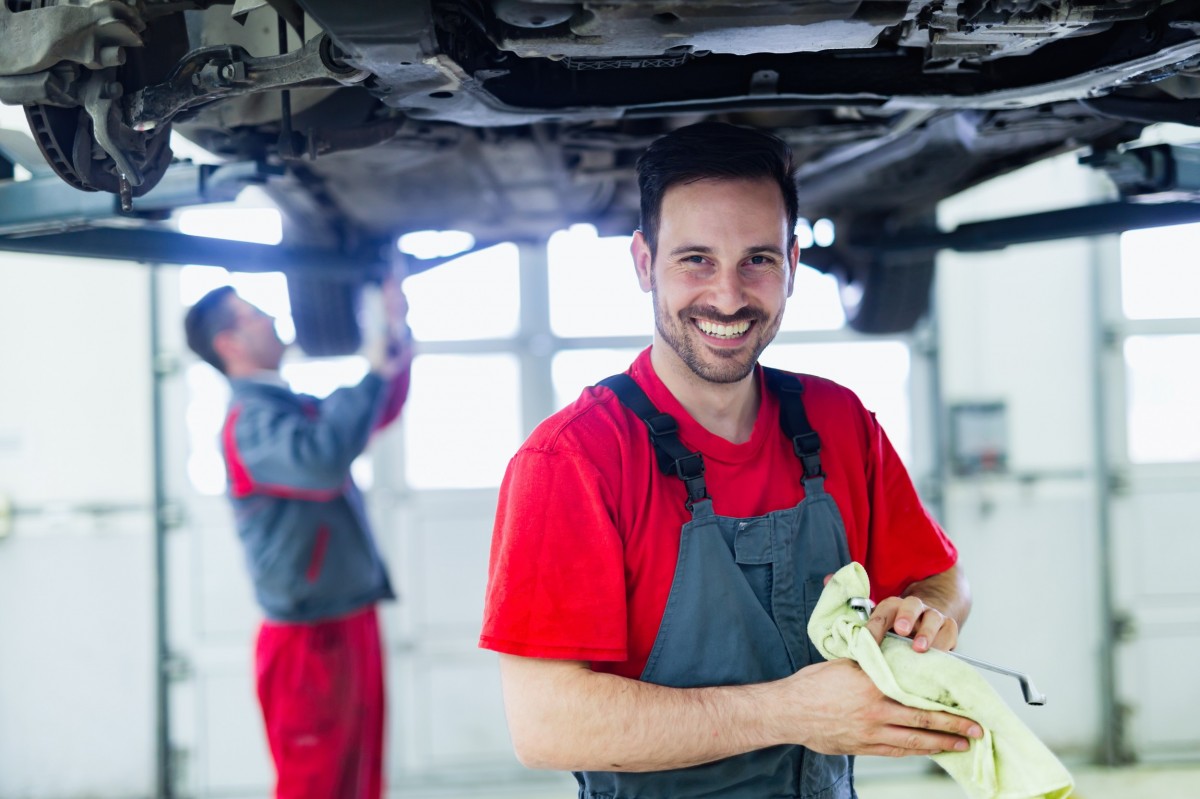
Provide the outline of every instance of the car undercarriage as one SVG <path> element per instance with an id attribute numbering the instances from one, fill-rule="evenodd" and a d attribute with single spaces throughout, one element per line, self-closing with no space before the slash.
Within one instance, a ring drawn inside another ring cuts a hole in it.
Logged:
<path id="1" fill-rule="evenodd" d="M 1121 227 L 1135 200 L 1193 198 L 1190 153 L 1173 148 L 1151 152 L 1127 147 L 1153 122 L 1200 124 L 1200 4 L 1189 0 L 620 0 L 561 2 L 534 0 L 427 0 L 420 2 L 357 2 L 353 0 L 74 0 L 5 0 L 0 7 L 0 101 L 22 105 L 49 169 L 74 188 L 117 195 L 114 211 L 74 223 L 72 230 L 161 226 L 165 208 L 189 195 L 211 200 L 250 182 L 262 185 L 288 218 L 287 244 L 366 279 L 394 253 L 396 237 L 419 229 L 465 229 L 482 245 L 509 240 L 540 240 L 571 223 L 590 222 L 603 234 L 626 234 L 638 225 L 635 158 L 655 136 L 686 123 L 713 118 L 770 129 L 790 143 L 797 156 L 801 216 L 832 221 L 838 234 L 833 245 L 805 252 L 805 262 L 840 278 L 849 325 L 869 333 L 910 329 L 926 311 L 938 237 L 933 215 L 938 201 L 992 177 L 1056 154 L 1085 148 L 1091 163 L 1112 175 L 1122 202 L 1096 216 L 1096 230 Z M 171 130 L 212 152 L 223 165 L 197 170 L 172 160 Z M 4 238 L 63 237 L 64 219 L 48 217 L 0 227 Z M 329 299 L 330 281 L 353 285 L 344 275 L 308 273 L 303 290 Z M 354 331 L 341 331 L 309 349 L 337 352 L 354 344 Z M 187 190 L 173 195 L 168 175 L 186 169 Z M 1177 203 L 1165 213 L 1187 216 L 1191 203 Z M 338 294 L 350 309 L 356 298 L 352 288 Z"/>

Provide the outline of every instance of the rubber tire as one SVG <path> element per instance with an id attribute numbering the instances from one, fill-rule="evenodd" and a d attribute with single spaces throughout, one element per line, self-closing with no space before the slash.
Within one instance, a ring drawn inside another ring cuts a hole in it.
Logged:
<path id="1" fill-rule="evenodd" d="M 307 274 L 287 274 L 287 283 L 292 315 L 296 330 L 296 343 L 308 356 L 319 357 L 349 355 L 358 351 L 362 344 L 362 334 L 359 319 L 364 281 Z"/>
<path id="2" fill-rule="evenodd" d="M 841 252 L 836 259 L 840 264 L 832 270 L 838 279 L 840 295 L 848 326 L 857 331 L 869 334 L 896 334 L 910 331 L 929 310 L 935 257 L 932 253 L 888 254 L 885 258 L 876 254 Z"/>

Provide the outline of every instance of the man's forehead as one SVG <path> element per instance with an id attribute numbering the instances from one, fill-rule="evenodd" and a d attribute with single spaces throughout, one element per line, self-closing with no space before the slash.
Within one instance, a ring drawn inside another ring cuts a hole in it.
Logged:
<path id="1" fill-rule="evenodd" d="M 744 179 L 706 178 L 701 180 L 675 184 L 666 190 L 660 207 L 659 222 L 660 232 L 673 227 L 672 222 L 681 222 L 690 217 L 696 222 L 707 216 L 718 222 L 749 212 L 756 224 L 775 226 L 777 220 L 781 229 L 787 226 L 788 214 L 780 187 L 770 178 Z"/>

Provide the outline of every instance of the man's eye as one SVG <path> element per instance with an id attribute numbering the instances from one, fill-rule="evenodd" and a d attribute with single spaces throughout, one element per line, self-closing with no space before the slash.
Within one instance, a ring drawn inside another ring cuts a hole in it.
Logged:
<path id="1" fill-rule="evenodd" d="M 750 263 L 754 265 L 766 265 L 771 263 L 771 259 L 767 256 L 759 255 L 755 255 L 757 256 L 752 256 L 749 260 Z"/>

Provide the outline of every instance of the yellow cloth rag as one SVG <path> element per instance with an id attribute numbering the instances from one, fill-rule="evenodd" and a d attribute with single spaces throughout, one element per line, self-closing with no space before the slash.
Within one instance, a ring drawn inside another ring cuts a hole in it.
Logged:
<path id="1" fill-rule="evenodd" d="M 886 637 L 881 648 L 873 639 L 860 615 L 848 605 L 849 598 L 870 596 L 868 576 L 860 563 L 850 563 L 835 574 L 821 595 L 807 628 L 811 640 L 826 659 L 852 658 L 884 694 L 906 706 L 943 711 L 973 719 L 983 728 L 983 738 L 972 740 L 968 751 L 941 753 L 932 757 L 973 799 L 1065 799 L 1074 787 L 1071 775 L 1047 747 L 1028 729 L 973 667 L 941 651 L 913 652 L 910 643 Z"/>

